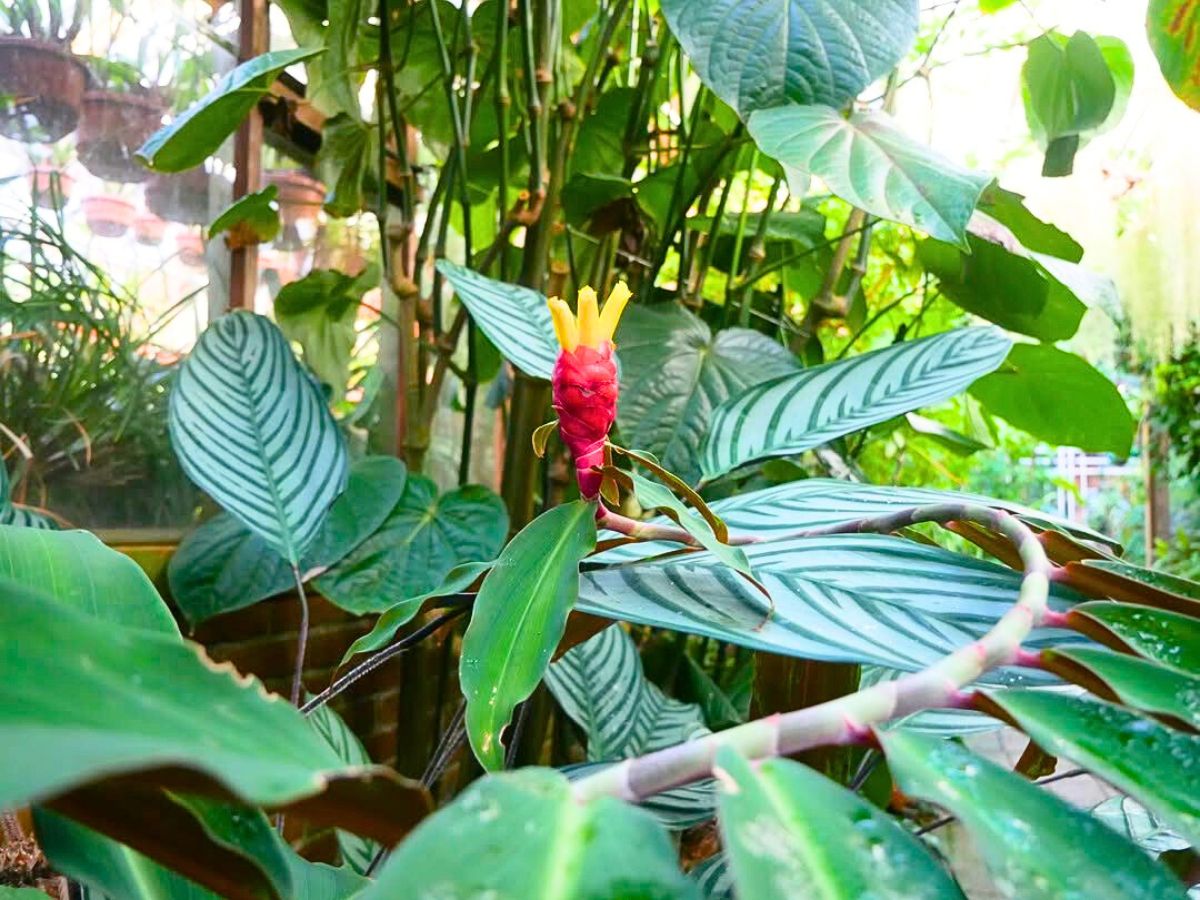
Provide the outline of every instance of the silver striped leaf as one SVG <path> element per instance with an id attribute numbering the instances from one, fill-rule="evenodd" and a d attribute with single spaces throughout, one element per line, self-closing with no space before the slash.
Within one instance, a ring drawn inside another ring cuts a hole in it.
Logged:
<path id="1" fill-rule="evenodd" d="M 359 739 L 342 718 L 330 705 L 324 704 L 310 714 L 307 719 L 322 738 L 347 765 L 369 767 L 373 762 Z M 343 829 L 336 829 L 336 837 L 344 864 L 357 874 L 364 875 L 379 849 L 377 842 Z"/>
<path id="2" fill-rule="evenodd" d="M 206 330 L 180 368 L 169 403 L 169 426 L 173 446 L 187 476 L 295 566 L 318 532 L 334 499 L 345 487 L 349 471 L 345 441 L 326 404 L 321 388 L 298 362 L 279 329 L 265 317 L 240 310 L 215 320 Z"/>
<path id="3" fill-rule="evenodd" d="M 545 683 L 566 714 L 581 727 L 586 737 L 588 763 L 563 770 L 573 779 L 617 761 L 672 746 L 709 734 L 698 705 L 684 703 L 666 696 L 657 686 L 645 678 L 639 652 L 631 637 L 618 625 L 612 625 L 569 651 L 547 669 Z M 661 793 L 642 804 L 669 828 L 684 828 L 710 818 L 715 802 L 713 781 L 704 780 Z"/>
<path id="4" fill-rule="evenodd" d="M 532 289 L 492 279 L 442 258 L 435 265 L 454 287 L 459 299 L 467 309 L 475 323 L 506 359 L 529 376 L 550 380 L 559 349 L 545 297 Z"/>
<path id="5" fill-rule="evenodd" d="M 985 633 L 1015 602 L 1021 581 L 1018 572 L 993 563 L 900 538 L 866 533 L 784 540 L 744 547 L 758 579 L 769 591 L 773 608 L 756 588 L 705 552 L 591 569 L 582 573 L 577 608 L 591 614 L 726 640 L 753 649 L 812 659 L 869 664 L 907 671 L 920 670 Z M 1003 669 L 989 675 L 988 684 L 1045 684 L 1051 677 L 1031 670 Z M 1027 647 L 1078 639 L 1072 632 L 1036 630 Z M 1071 590 L 1052 587 L 1051 605 L 1060 610 L 1082 599 Z"/>
<path id="6" fill-rule="evenodd" d="M 1003 723 L 993 717 L 968 709 L 957 709 L 948 708 L 926 710 L 886 724 L 888 729 L 902 727 L 911 731 L 949 738 L 992 731 L 1002 727 Z M 906 673 L 876 666 L 863 666 L 861 672 L 859 686 L 864 689 L 880 682 L 894 680 Z"/>
<path id="7" fill-rule="evenodd" d="M 11 497 L 11 485 L 6 467 L 0 461 L 0 525 L 10 525 L 51 530 L 56 530 L 60 527 L 54 520 L 27 507 L 13 503 Z"/>
<path id="8" fill-rule="evenodd" d="M 1077 538 L 1121 550 L 1120 545 L 1110 538 L 1085 526 L 1022 505 L 977 494 L 932 489 L 863 484 L 833 479 L 813 478 L 794 481 L 721 499 L 710 504 L 710 508 L 726 523 L 732 534 L 754 535 L 765 541 L 774 541 L 803 530 L 819 528 L 862 518 L 890 514 L 904 507 L 950 503 L 968 503 L 1008 511 L 1035 527 L 1062 531 Z M 676 545 L 663 542 L 637 542 L 616 547 L 592 558 L 593 562 L 618 563 L 645 559 L 676 549 Z M 653 521 L 668 523 L 666 516 Z M 606 532 L 601 538 L 616 536 Z"/>
<path id="9" fill-rule="evenodd" d="M 995 370 L 1005 359 L 1012 342 L 995 327 L 962 328 L 919 340 L 906 342 L 764 382 L 722 403 L 716 410 L 700 456 L 704 476 L 708 481 L 758 459 L 795 454 L 822 445 L 836 438 L 954 396 L 983 375 Z"/>
<path id="10" fill-rule="evenodd" d="M 733 874 L 730 868 L 728 859 L 723 852 L 718 852 L 690 870 L 689 877 L 697 883 L 703 900 L 735 900 L 736 895 Z"/>

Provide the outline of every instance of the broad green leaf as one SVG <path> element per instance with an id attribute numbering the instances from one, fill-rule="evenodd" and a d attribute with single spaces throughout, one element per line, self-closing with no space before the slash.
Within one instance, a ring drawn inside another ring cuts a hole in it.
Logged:
<path id="1" fill-rule="evenodd" d="M 229 244 L 237 246 L 270 242 L 276 237 L 281 227 L 277 203 L 278 186 L 272 184 L 259 191 L 245 195 L 232 203 L 213 221 L 208 230 L 209 240 L 224 232 L 229 234 Z"/>
<path id="2" fill-rule="evenodd" d="M 1162 717 L 1170 717 L 1200 730 L 1200 675 L 1186 673 L 1125 654 L 1089 647 L 1076 647 L 1044 651 L 1043 657 L 1052 669 L 1108 699 L 1115 699 L 1128 706 Z"/>
<path id="3" fill-rule="evenodd" d="M 1026 898 L 1075 897 L 1148 900 L 1183 896 L 1182 887 L 1170 872 L 1088 814 L 991 761 L 976 756 L 956 742 L 925 737 L 904 731 L 890 731 L 877 734 L 898 788 L 905 793 L 939 804 L 960 819 L 976 840 L 996 881 L 1010 896 Z"/>
<path id="4" fill-rule="evenodd" d="M 1091 814 L 1128 840 L 1154 856 L 1166 851 L 1187 849 L 1189 843 L 1166 826 L 1160 819 L 1135 800 L 1126 796 L 1115 796 L 1107 799 L 1091 809 Z"/>
<path id="5" fill-rule="evenodd" d="M 440 495 L 433 481 L 422 475 L 410 475 L 400 498 L 377 529 L 325 573 L 313 580 L 316 587 L 339 607 L 358 614 L 384 611 L 403 599 L 433 592 L 453 568 L 467 562 L 492 560 L 500 550 L 508 533 L 508 519 L 502 500 L 489 489 L 476 485 L 467 485 Z"/>
<path id="6" fill-rule="evenodd" d="M 218 149 L 223 141 L 237 129 L 243 119 L 267 91 L 283 70 L 323 52 L 321 48 L 298 48 L 268 52 L 239 65 L 220 79 L 212 91 L 152 135 L 136 153 L 136 157 L 151 169 L 160 172 L 178 172 L 197 166 Z"/>
<path id="7" fill-rule="evenodd" d="M 616 335 L 621 364 L 621 397 L 617 420 L 625 443 L 651 451 L 665 467 L 689 483 L 696 483 L 700 474 L 700 450 L 715 408 L 729 398 L 767 379 L 797 371 L 796 359 L 788 350 L 759 332 L 735 327 L 721 330 L 714 336 L 707 323 L 676 303 L 660 307 L 633 307 L 627 310 Z"/>
<path id="8" fill-rule="evenodd" d="M 1011 346 L 1009 339 L 993 328 L 965 328 L 911 341 L 775 378 L 734 396 L 716 408 L 704 441 L 701 459 L 704 478 L 712 479 L 758 459 L 796 454 L 846 434 L 954 396 L 1002 363 Z"/>
<path id="9" fill-rule="evenodd" d="M 362 79 L 362 71 L 359 66 L 358 48 L 360 31 L 365 23 L 364 0 L 341 0 L 328 6 L 328 26 L 327 53 L 321 58 L 322 80 L 321 88 L 325 104 L 356 117 L 360 114 L 358 96 Z"/>
<path id="10" fill-rule="evenodd" d="M 1080 144 L 1080 136 L 1100 128 L 1110 116 L 1116 97 L 1116 83 L 1107 61 L 1097 42 L 1088 34 L 1080 31 L 1068 38 L 1054 31 L 1042 35 L 1028 44 L 1028 55 L 1022 71 L 1022 91 L 1027 119 L 1034 134 L 1047 152 L 1042 174 L 1048 176 L 1069 175 L 1072 170 L 1075 152 Z"/>
<path id="11" fill-rule="evenodd" d="M 619 200 L 632 198 L 635 194 L 631 180 L 619 176 L 599 174 L 575 173 L 563 187 L 561 194 L 563 211 L 568 223 L 577 227 L 581 226 L 596 212 Z"/>
<path id="12" fill-rule="evenodd" d="M 1147 36 L 1164 78 L 1178 97 L 1191 107 L 1200 110 L 1200 57 L 1195 44 L 1196 36 L 1200 31 L 1200 3 L 1195 0 L 1149 0 L 1146 19 Z"/>
<path id="13" fill-rule="evenodd" d="M 749 8 L 733 0 L 663 0 L 662 7 L 671 29 L 704 82 L 724 101 L 744 116 L 758 109 L 793 103 L 841 107 L 899 62 L 911 46 L 917 32 L 918 4 L 912 0 L 769 0 Z"/>
<path id="14" fill-rule="evenodd" d="M 493 566 L 491 562 L 467 562 L 456 566 L 448 572 L 442 582 L 430 591 L 395 602 L 380 615 L 371 631 L 354 642 L 343 657 L 343 664 L 355 655 L 383 649 L 393 640 L 397 631 L 417 614 L 427 600 L 465 591 Z"/>
<path id="15" fill-rule="evenodd" d="M 0 577 L 47 593 L 60 603 L 105 622 L 178 636 L 179 630 L 168 608 L 142 569 L 129 557 L 106 546 L 91 533 L 83 531 L 55 531 L 11 525 L 0 525 Z"/>
<path id="16" fill-rule="evenodd" d="M 1090 595 L 1110 597 L 1115 600 L 1142 604 L 1170 610 L 1200 618 L 1200 583 L 1157 570 L 1146 569 L 1115 559 L 1086 559 L 1068 564 L 1067 570 L 1073 584 Z"/>
<path id="17" fill-rule="evenodd" d="M 1200 735 L 1182 733 L 1121 707 L 1077 697 L 1016 689 L 989 695 L 989 701 L 1002 709 L 1049 755 L 1070 759 L 1148 807 L 1193 844 L 1200 844 L 1200 797 L 1194 789 L 1196 768 L 1200 765 Z"/>
<path id="18" fill-rule="evenodd" d="M 967 456 L 985 449 L 989 449 L 989 445 L 948 427 L 939 421 L 914 413 L 907 413 L 904 417 L 905 424 L 915 433 L 929 438 L 952 452 L 963 456 Z"/>
<path id="19" fill-rule="evenodd" d="M 742 548 L 721 542 L 707 522 L 688 507 L 665 486 L 632 470 L 629 474 L 633 482 L 638 503 L 646 510 L 660 510 L 666 513 L 684 529 L 699 545 L 703 547 L 724 565 L 752 579 L 753 572 Z"/>
<path id="20" fill-rule="evenodd" d="M 679 224 L 686 214 L 684 209 L 710 179 L 718 178 L 735 162 L 736 154 L 725 152 L 734 144 L 729 132 L 710 120 L 702 120 L 698 124 L 692 140 L 693 150 L 685 167 L 682 160 L 655 169 L 635 184 L 637 203 L 665 239 L 665 231 Z"/>
<path id="21" fill-rule="evenodd" d="M 469 311 L 474 321 L 505 358 L 528 375 L 547 380 L 551 378 L 559 349 L 545 297 L 536 291 L 520 286 L 497 281 L 441 258 L 437 263 L 437 268 L 453 286 L 460 300 Z"/>
<path id="22" fill-rule="evenodd" d="M 704 721 L 714 730 L 719 730 L 743 723 L 748 720 L 754 673 L 753 657 L 735 674 L 736 683 L 726 692 L 695 658 L 686 652 L 683 656 L 688 695 L 693 698 L 702 711 Z"/>
<path id="23" fill-rule="evenodd" d="M 378 129 L 344 112 L 326 121 L 322 133 L 322 142 L 317 158 L 317 166 L 320 178 L 329 187 L 323 207 L 328 216 L 349 217 L 369 207 L 368 190 L 378 191 L 378 182 L 374 175 L 374 167 L 378 165 Z"/>
<path id="24" fill-rule="evenodd" d="M 811 659 L 872 664 L 908 671 L 918 670 L 978 638 L 1011 608 L 1019 590 L 1020 575 L 1004 566 L 905 539 L 868 534 L 783 539 L 744 547 L 748 560 L 773 601 L 773 608 L 758 589 L 705 553 L 586 569 L 581 576 L 578 609 L 595 615 L 710 637 L 765 651 Z M 1029 670 L 1005 670 L 988 676 L 998 683 L 1045 683 L 1048 676 Z M 1038 630 L 1027 645 L 1031 648 L 1072 640 L 1070 632 Z M 1072 590 L 1052 587 L 1052 606 L 1060 610 L 1081 599 Z M 588 562 L 608 561 L 606 552 Z"/>
<path id="25" fill-rule="evenodd" d="M 1053 444 L 1072 446 L 1090 452 L 1110 452 L 1122 458 L 1129 456 L 1136 426 L 1124 400 L 1113 383 L 1079 356 L 1044 344 L 1015 344 L 1000 367 L 971 386 L 971 393 L 988 411 L 1036 437 Z"/>
<path id="26" fill-rule="evenodd" d="M 265 541 L 228 513 L 219 513 L 188 534 L 171 557 L 167 571 L 172 599 L 193 626 L 215 615 L 239 609 L 293 588 L 294 578 L 289 566 Z M 326 519 L 303 558 L 300 571 L 304 574 L 331 566 L 349 554 L 381 526 L 402 495 L 407 475 L 404 464 L 394 457 L 368 456 L 351 465 L 345 491 L 335 500 Z"/>
<path id="27" fill-rule="evenodd" d="M 1011 502 L 977 494 L 933 489 L 874 485 L 823 478 L 806 478 L 763 489 L 738 494 L 713 502 L 710 507 L 726 524 L 732 534 L 752 534 L 767 542 L 794 536 L 796 532 L 825 527 L 858 519 L 892 514 L 903 508 L 948 503 L 964 503 L 1005 510 L 1036 528 L 1062 531 L 1075 537 L 1120 549 L 1111 539 L 1081 525 Z M 639 542 L 604 551 L 593 560 L 611 563 L 643 559 L 676 549 L 676 545 L 663 542 Z"/>
<path id="28" fill-rule="evenodd" d="M 829 107 L 790 105 L 756 111 L 748 120 L 749 130 L 763 152 L 779 161 L 788 170 L 820 178 L 833 193 L 855 206 L 880 217 L 910 225 L 938 239 L 965 246 L 965 229 L 982 191 L 990 183 L 990 177 L 959 166 L 898 130 L 887 116 L 879 113 L 853 113 L 848 119 Z"/>
<path id="29" fill-rule="evenodd" d="M 663 829 L 647 813 L 611 797 L 579 804 L 563 775 L 544 769 L 528 768 L 519 771 L 488 776 L 472 784 L 458 799 L 422 824 L 390 857 L 373 885 L 362 894 L 360 900 L 390 900 L 403 897 L 487 897 L 496 900 L 547 900 L 651 898 L 690 900 L 698 895 L 676 866 L 676 853 Z"/>
<path id="30" fill-rule="evenodd" d="M 928 272 L 937 277 L 939 290 L 963 309 L 1008 329 L 1049 342 L 1068 339 L 1076 333 L 1087 306 L 1022 247 L 1014 243 L 1004 244 L 992 239 L 994 235 L 970 233 L 968 237 L 969 254 L 950 244 L 933 240 L 922 241 L 918 246 L 918 257 Z"/>
<path id="31" fill-rule="evenodd" d="M 340 760 L 347 765 L 369 767 L 373 762 L 359 739 L 327 702 L 308 715 L 309 723 L 334 751 Z M 336 834 L 344 865 L 356 874 L 365 875 L 380 846 L 375 842 L 340 828 Z"/>
<path id="32" fill-rule="evenodd" d="M 240 311 L 219 318 L 208 327 L 181 366 L 170 397 L 169 425 L 173 447 L 188 477 L 266 541 L 293 566 L 299 566 L 303 554 L 317 534 L 333 501 L 347 484 L 346 444 L 317 385 L 298 363 L 280 330 L 264 317 Z"/>
<path id="33" fill-rule="evenodd" d="M 475 600 L 470 623 L 463 638 L 460 665 L 460 682 L 466 702 L 466 724 L 471 747 L 486 769 L 493 770 L 504 767 L 503 729 L 509 724 L 514 707 L 530 695 L 544 674 L 565 627 L 567 617 L 578 595 L 580 561 L 595 547 L 595 504 L 578 501 L 552 508 L 529 524 L 508 544 L 485 579 Z"/>
<path id="34" fill-rule="evenodd" d="M 0 706 L 0 808 L 63 800 L 116 775 L 132 778 L 140 790 L 186 774 L 190 789 L 253 806 L 286 808 L 304 800 L 294 815 L 326 824 L 344 825 L 383 840 L 397 840 L 427 807 L 424 792 L 384 768 L 347 768 L 294 709 L 279 697 L 266 694 L 259 682 L 213 664 L 198 648 L 174 635 L 120 627 L 92 618 L 10 581 L 0 584 L 0 681 L 4 682 L 6 702 Z M 88 826 L 103 830 L 95 816 L 120 816 L 124 810 L 93 807 Z M 82 799 L 73 803 L 70 814 L 77 818 Z"/>
<path id="35" fill-rule="evenodd" d="M 719 818 L 724 849 L 733 870 L 735 889 L 739 896 L 783 900 L 802 896 L 816 900 L 854 900 L 866 896 L 877 898 L 962 898 L 962 893 L 932 854 L 894 819 L 864 799 L 800 763 L 785 759 L 770 759 L 755 768 L 731 747 L 719 749 L 713 769 L 722 788 L 719 794 Z"/>
<path id="36" fill-rule="evenodd" d="M 331 389 L 333 402 L 340 401 L 344 397 L 357 335 L 355 324 L 357 311 L 364 294 L 378 283 L 379 275 L 378 268 L 372 265 L 358 276 L 351 276 L 335 270 L 323 269 L 313 270 L 303 278 L 282 286 L 274 301 L 275 318 L 284 335 L 301 346 L 305 363 L 321 381 Z"/>
<path id="37" fill-rule="evenodd" d="M 799 210 L 778 210 L 768 217 L 763 233 L 764 243 L 777 242 L 812 246 L 825 240 L 826 218 L 813 207 L 805 206 Z M 735 236 L 738 232 L 742 214 L 737 212 L 727 213 L 722 216 L 717 235 L 724 237 Z M 687 219 L 687 228 L 709 234 L 712 228 L 713 216 L 693 216 Z M 747 213 L 743 234 L 747 239 L 758 232 L 763 213 Z"/>
<path id="38" fill-rule="evenodd" d="M 1071 626 L 1108 645 L 1137 654 L 1189 674 L 1200 673 L 1200 619 L 1169 611 L 1154 609 L 1139 605 L 1101 601 L 1081 604 L 1069 613 Z"/>
<path id="39" fill-rule="evenodd" d="M 984 192 L 979 200 L 978 209 L 1008 229 L 1022 246 L 1035 253 L 1056 257 L 1077 264 L 1083 257 L 1083 247 L 1067 233 L 1051 224 L 1037 218 L 1024 205 L 1024 196 L 1004 189 L 994 182 Z"/>
<path id="40" fill-rule="evenodd" d="M 571 176 L 581 175 L 616 177 L 624 170 L 626 151 L 624 137 L 633 104 L 637 101 L 638 93 L 634 87 L 618 86 L 604 91 L 597 100 L 594 109 L 580 122 L 576 145 L 567 160 Z"/>

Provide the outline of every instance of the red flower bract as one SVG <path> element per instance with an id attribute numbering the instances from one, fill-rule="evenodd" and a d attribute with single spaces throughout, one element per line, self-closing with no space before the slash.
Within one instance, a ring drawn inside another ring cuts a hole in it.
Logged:
<path id="1" fill-rule="evenodd" d="M 558 414 L 560 434 L 575 463 L 577 479 L 582 496 L 590 501 L 599 495 L 602 479 L 601 472 L 592 470 L 603 466 L 605 441 L 616 417 L 618 392 L 618 384 L 612 344 L 606 341 L 598 348 L 581 345 L 572 351 L 565 350 L 560 353 L 552 376 L 553 404 Z"/>

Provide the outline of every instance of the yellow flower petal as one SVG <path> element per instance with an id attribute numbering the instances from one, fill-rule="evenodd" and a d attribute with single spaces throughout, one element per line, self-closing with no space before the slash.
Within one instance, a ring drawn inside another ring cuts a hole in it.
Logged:
<path id="1" fill-rule="evenodd" d="M 618 282 L 613 288 L 608 297 L 600 316 L 599 326 L 601 339 L 612 341 L 621 316 L 632 294 L 624 282 Z"/>
<path id="2" fill-rule="evenodd" d="M 600 333 L 599 314 L 597 299 L 594 289 L 584 286 L 579 289 L 578 296 L 578 338 L 581 345 L 593 348 L 599 348 L 602 337 Z"/>
<path id="3" fill-rule="evenodd" d="M 563 349 L 572 352 L 576 349 L 579 343 L 579 334 L 578 325 L 574 315 L 567 304 L 558 297 L 547 300 L 557 338 Z"/>

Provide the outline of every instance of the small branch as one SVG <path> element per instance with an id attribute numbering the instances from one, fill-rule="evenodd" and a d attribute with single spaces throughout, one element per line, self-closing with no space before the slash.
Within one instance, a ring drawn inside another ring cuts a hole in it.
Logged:
<path id="1" fill-rule="evenodd" d="M 467 611 L 465 607 L 448 611 L 385 649 L 374 654 L 331 684 L 323 691 L 312 698 L 301 707 L 301 712 L 307 715 L 351 687 L 354 683 L 391 659 L 403 653 Z"/>
<path id="2" fill-rule="evenodd" d="M 290 701 L 293 706 L 299 706 L 300 702 L 303 677 L 303 673 L 309 629 L 309 606 L 303 584 L 303 577 L 298 566 L 292 565 L 292 571 L 301 608 L 301 617 L 290 697 Z"/>
<path id="3" fill-rule="evenodd" d="M 983 636 L 926 669 L 825 703 L 751 722 L 696 740 L 622 762 L 574 783 L 574 791 L 581 800 L 611 794 L 633 802 L 712 774 L 715 755 L 722 746 L 732 746 L 753 760 L 789 755 L 818 746 L 870 742 L 873 727 L 920 710 L 935 708 L 961 708 L 972 700 L 962 689 L 993 668 L 1014 663 L 1029 632 L 1044 621 L 1048 608 L 1050 562 L 1035 534 L 1019 519 L 1003 511 L 966 504 L 941 504 L 903 509 L 884 516 L 859 519 L 797 533 L 808 536 L 864 532 L 887 533 L 922 522 L 971 521 L 1001 534 L 1016 547 L 1024 567 L 1016 604 Z"/>

